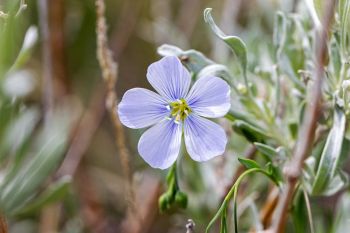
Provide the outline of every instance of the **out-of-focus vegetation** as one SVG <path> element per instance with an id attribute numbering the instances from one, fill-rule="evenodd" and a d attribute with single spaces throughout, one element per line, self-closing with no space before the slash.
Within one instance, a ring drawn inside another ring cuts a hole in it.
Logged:
<path id="1" fill-rule="evenodd" d="M 293 159 L 295 144 L 303 140 L 302 126 L 316 78 L 314 72 L 317 62 L 316 50 L 324 16 L 324 1 L 224 0 L 106 0 L 106 21 L 108 25 L 108 42 L 118 67 L 118 80 L 115 87 L 118 98 L 131 87 L 150 87 L 146 80 L 146 66 L 163 56 L 177 55 L 196 80 L 207 75 L 216 75 L 227 81 L 232 88 L 232 108 L 226 118 L 218 121 L 226 129 L 229 141 L 225 154 L 205 163 L 195 163 L 185 154 L 179 159 L 175 177 L 178 186 L 188 197 L 186 209 L 184 204 L 167 206 L 161 214 L 158 208 L 158 200 L 172 181 L 166 178 L 167 172 L 152 169 L 138 156 L 137 143 L 142 131 L 125 129 L 132 182 L 127 177 L 117 144 L 113 121 L 105 109 L 106 88 L 103 81 L 96 53 L 96 8 L 94 0 L 69 1 L 57 0 L 0 0 L 0 197 L 1 229 L 16 233 L 79 232 L 163 232 L 186 232 L 187 219 L 194 219 L 196 232 L 204 232 L 213 217 L 219 211 L 211 227 L 212 232 L 254 232 L 268 229 L 275 220 L 277 199 L 288 180 L 283 168 Z M 348 190 L 349 162 L 349 133 L 347 121 L 349 117 L 350 41 L 350 0 L 338 0 L 329 33 L 322 91 L 323 100 L 314 138 L 311 142 L 304 168 L 294 191 L 285 232 L 346 232 L 349 228 L 350 199 Z M 223 200 L 230 190 L 229 198 Z"/>

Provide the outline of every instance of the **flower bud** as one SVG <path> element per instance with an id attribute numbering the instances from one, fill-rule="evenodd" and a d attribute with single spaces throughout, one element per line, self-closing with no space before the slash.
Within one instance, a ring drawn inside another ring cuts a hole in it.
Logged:
<path id="1" fill-rule="evenodd" d="M 168 208 L 169 207 L 168 196 L 165 192 L 163 195 L 161 195 L 158 201 L 159 203 L 158 202 L 159 206 L 159 209 L 161 213 L 165 212 Z"/>
<path id="2" fill-rule="evenodd" d="M 175 196 L 175 201 L 180 207 L 185 209 L 187 207 L 188 199 L 187 195 L 184 193 L 180 191 L 178 191 Z"/>

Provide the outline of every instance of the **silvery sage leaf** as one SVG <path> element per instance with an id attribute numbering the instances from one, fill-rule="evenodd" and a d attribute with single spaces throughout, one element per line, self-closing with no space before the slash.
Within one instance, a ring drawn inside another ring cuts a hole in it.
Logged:
<path id="1" fill-rule="evenodd" d="M 249 141 L 253 143 L 256 142 L 263 142 L 270 137 L 268 134 L 261 129 L 256 126 L 250 124 L 244 121 L 240 120 L 236 120 L 233 124 L 233 126 L 232 126 L 235 132 L 240 134 L 246 138 Z"/>
<path id="2" fill-rule="evenodd" d="M 213 76 L 220 77 L 226 81 L 232 86 L 234 85 L 233 78 L 230 73 L 226 66 L 219 64 L 212 64 L 205 67 L 198 73 L 197 77 L 199 78 L 209 76 Z"/>
<path id="3" fill-rule="evenodd" d="M 205 55 L 198 51 L 191 49 L 192 50 L 187 50 L 185 51 L 173 45 L 166 44 L 162 44 L 157 50 L 158 53 L 162 56 L 177 56 L 186 67 L 187 69 L 196 74 L 202 70 L 205 67 L 209 65 L 214 64 L 214 62 L 205 56 Z"/>
<path id="4" fill-rule="evenodd" d="M 262 143 L 256 142 L 254 144 L 258 151 L 264 155 L 268 160 L 270 162 L 272 162 L 275 157 L 276 157 L 277 153 L 276 149 L 268 145 Z"/>
<path id="5" fill-rule="evenodd" d="M 350 32 L 350 0 L 340 0 L 339 3 L 339 12 L 341 31 L 341 49 L 342 57 L 344 60 L 348 56 L 350 56 L 349 46 Z"/>
<path id="6" fill-rule="evenodd" d="M 246 83 L 247 83 L 247 79 L 246 75 L 247 69 L 247 51 L 246 46 L 242 39 L 236 36 L 229 36 L 222 32 L 220 28 L 216 25 L 214 20 L 212 17 L 211 13 L 212 9 L 207 7 L 204 11 L 204 18 L 205 22 L 209 25 L 214 34 L 226 43 L 234 53 L 237 57 L 239 61 L 242 68 L 244 78 Z"/>
<path id="7" fill-rule="evenodd" d="M 70 185 L 71 185 L 72 179 L 70 176 L 63 176 L 58 180 L 54 183 L 37 198 L 32 202 L 22 209 L 17 213 L 15 213 L 16 216 L 20 216 L 32 214 L 37 212 L 47 205 L 55 202 L 61 199 L 68 193 Z"/>
<path id="8" fill-rule="evenodd" d="M 10 216 L 19 211 L 28 204 L 37 193 L 39 187 L 49 176 L 56 169 L 63 157 L 68 140 L 69 130 L 72 120 L 68 118 L 68 109 L 63 111 L 60 109 L 55 112 L 54 116 L 41 131 L 35 140 L 32 146 L 32 154 L 35 154 L 27 161 L 22 161 L 17 164 L 6 175 L 0 187 L 0 210 Z"/>
<path id="9" fill-rule="evenodd" d="M 340 233 L 347 232 L 350 228 L 350 220 L 349 222 L 350 216 L 350 193 L 348 192 L 344 192 L 339 199 L 339 201 L 337 203 L 337 209 L 336 207 L 337 213 L 333 216 L 335 216 L 337 220 L 334 225 L 333 228 L 332 233 Z"/>
<path id="10" fill-rule="evenodd" d="M 285 15 L 281 12 L 277 12 L 277 13 L 275 16 L 273 35 L 273 43 L 275 47 L 276 51 L 276 60 L 278 60 L 283 49 L 286 39 L 286 22 Z"/>
<path id="11" fill-rule="evenodd" d="M 341 154 L 341 150 L 344 136 L 345 132 L 346 118 L 345 114 L 341 108 L 335 107 L 334 114 L 333 125 L 329 134 L 324 148 L 322 153 L 316 174 L 315 180 L 313 184 L 312 190 L 312 194 L 316 195 L 323 193 L 334 178 L 338 169 L 338 162 Z"/>
<path id="12" fill-rule="evenodd" d="M 336 172 L 336 173 L 333 177 L 328 185 L 324 191 L 323 189 L 322 195 L 329 196 L 333 195 L 348 185 L 349 182 L 348 177 L 348 176 L 344 171 L 340 170 Z"/>
<path id="13" fill-rule="evenodd" d="M 26 32 L 24 40 L 20 51 L 15 61 L 10 70 L 15 70 L 22 66 L 30 57 L 32 50 L 38 39 L 38 31 L 37 27 L 33 26 L 30 26 Z"/>

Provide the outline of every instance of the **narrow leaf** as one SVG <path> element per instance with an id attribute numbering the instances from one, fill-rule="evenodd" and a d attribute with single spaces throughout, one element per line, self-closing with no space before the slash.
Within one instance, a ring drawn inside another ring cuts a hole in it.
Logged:
<path id="1" fill-rule="evenodd" d="M 212 64 L 205 67 L 198 73 L 197 77 L 199 78 L 207 76 L 214 76 L 219 77 L 223 79 L 228 82 L 231 86 L 234 86 L 234 81 L 232 76 L 226 66 L 219 64 Z"/>
<path id="2" fill-rule="evenodd" d="M 269 137 L 263 130 L 244 121 L 240 120 L 236 120 L 233 124 L 233 128 L 235 131 L 235 132 L 239 133 L 243 136 L 249 141 L 253 143 L 256 142 L 263 142 Z"/>
<path id="3" fill-rule="evenodd" d="M 160 55 L 165 56 L 177 56 L 182 62 L 186 67 L 189 70 L 195 73 L 196 74 L 200 71 L 205 67 L 209 65 L 214 64 L 215 63 L 200 52 L 192 49 L 190 50 L 185 51 L 173 45 L 165 44 L 164 44 L 158 48 L 157 51 Z"/>
<path id="4" fill-rule="evenodd" d="M 14 214 L 16 215 L 20 215 L 21 216 L 34 213 L 38 211 L 47 205 L 55 202 L 63 198 L 67 193 L 72 180 L 73 179 L 69 176 L 64 176 L 57 181 L 53 184 L 42 194 L 33 202 L 29 204 L 19 212 Z"/>
<path id="5" fill-rule="evenodd" d="M 242 157 L 238 157 L 239 162 L 245 167 L 248 169 L 255 168 L 261 168 L 261 167 L 258 163 L 253 160 L 244 158 Z"/>
<path id="6" fill-rule="evenodd" d="M 333 179 L 338 167 L 338 162 L 341 154 L 341 150 L 344 136 L 345 132 L 346 119 L 345 112 L 337 107 L 335 109 L 332 129 L 329 134 L 323 151 L 317 171 L 314 184 L 313 185 L 312 194 L 319 194 L 326 189 L 327 185 L 331 182 L 331 179 Z"/>
<path id="7" fill-rule="evenodd" d="M 257 142 L 254 143 L 254 144 L 259 152 L 266 156 L 271 163 L 273 159 L 277 154 L 277 151 L 273 148 L 265 144 Z"/>
<path id="8" fill-rule="evenodd" d="M 246 46 L 242 39 L 236 36 L 229 36 L 222 32 L 221 30 L 216 24 L 211 14 L 212 9 L 207 7 L 204 11 L 204 18 L 205 22 L 209 25 L 211 29 L 217 37 L 224 41 L 230 48 L 234 53 L 238 59 L 240 63 L 245 81 L 246 85 L 248 83 L 246 75 L 247 69 L 247 51 Z"/>

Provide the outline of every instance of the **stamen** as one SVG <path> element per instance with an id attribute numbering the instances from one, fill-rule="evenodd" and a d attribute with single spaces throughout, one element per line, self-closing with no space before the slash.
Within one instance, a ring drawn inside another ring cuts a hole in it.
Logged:
<path id="1" fill-rule="evenodd" d="M 188 115 L 192 112 L 185 99 L 178 99 L 173 102 L 170 103 L 169 106 L 171 108 L 170 117 L 173 117 L 174 121 L 180 123 L 180 122 L 185 120 Z"/>

